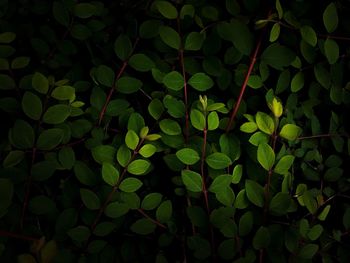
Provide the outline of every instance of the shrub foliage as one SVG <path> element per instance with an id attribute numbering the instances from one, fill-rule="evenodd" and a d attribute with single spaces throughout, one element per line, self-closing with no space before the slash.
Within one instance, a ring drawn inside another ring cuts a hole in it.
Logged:
<path id="1" fill-rule="evenodd" d="M 348 115 L 350 102 L 349 56 L 350 26 L 348 1 L 277 0 L 265 1 L 154 0 L 148 1 L 0 0 L 0 107 L 2 116 L 1 133 L 0 208 L 0 261 L 25 263 L 78 262 L 350 262 L 350 190 L 349 170 L 345 164 L 349 160 L 350 148 Z"/>

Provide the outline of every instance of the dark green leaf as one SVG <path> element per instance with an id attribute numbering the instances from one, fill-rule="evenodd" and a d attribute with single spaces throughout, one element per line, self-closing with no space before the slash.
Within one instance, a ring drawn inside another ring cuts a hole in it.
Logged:
<path id="1" fill-rule="evenodd" d="M 11 63 L 11 68 L 14 69 L 20 69 L 24 68 L 28 65 L 30 61 L 30 57 L 17 57 L 13 59 Z"/>
<path id="2" fill-rule="evenodd" d="M 164 76 L 163 81 L 164 85 L 168 88 L 172 90 L 178 91 L 182 89 L 184 86 L 184 79 L 182 75 L 178 72 L 176 71 L 172 71 Z"/>
<path id="3" fill-rule="evenodd" d="M 251 202 L 257 206 L 259 207 L 263 207 L 264 205 L 264 192 L 263 187 L 253 180 L 247 179 L 245 182 L 245 188 L 247 197 L 249 200 Z"/>
<path id="4" fill-rule="evenodd" d="M 193 127 L 199 130 L 204 130 L 206 127 L 206 121 L 204 116 L 203 113 L 196 109 L 192 109 L 194 110 L 191 110 L 190 117 L 191 123 Z"/>
<path id="5" fill-rule="evenodd" d="M 253 215 L 251 211 L 246 211 L 241 217 L 239 221 L 239 235 L 241 236 L 245 236 L 251 232 L 253 225 Z"/>
<path id="6" fill-rule="evenodd" d="M 105 162 L 113 164 L 115 159 L 116 150 L 115 148 L 109 145 L 100 145 L 96 147 L 95 147 L 90 151 L 92 151 L 92 155 L 95 161 L 101 164 L 105 163 Z"/>
<path id="7" fill-rule="evenodd" d="M 276 41 L 278 38 L 280 34 L 280 25 L 279 23 L 275 23 L 272 27 L 270 32 L 269 41 L 272 42 Z"/>
<path id="8" fill-rule="evenodd" d="M 119 186 L 120 190 L 125 191 L 123 192 L 130 193 L 135 192 L 143 185 L 142 181 L 136 178 L 131 177 L 124 179 Z"/>
<path id="9" fill-rule="evenodd" d="M 165 18 L 172 19 L 176 19 L 178 15 L 177 9 L 174 6 L 174 5 L 167 1 L 156 1 L 154 4 L 154 5 L 157 9 Z"/>
<path id="10" fill-rule="evenodd" d="M 39 120 L 41 116 L 42 112 L 42 103 L 39 97 L 33 93 L 28 91 L 26 91 L 23 96 L 22 99 L 22 108 L 24 113 L 30 118 L 34 120 Z"/>
<path id="11" fill-rule="evenodd" d="M 164 119 L 159 122 L 159 126 L 163 133 L 170 135 L 177 135 L 181 134 L 182 130 L 180 125 L 175 121 L 170 119 Z"/>
<path id="12" fill-rule="evenodd" d="M 200 159 L 200 157 L 198 153 L 194 150 L 190 148 L 185 148 L 178 150 L 176 153 L 177 158 L 182 162 L 185 164 L 189 165 L 193 165 L 199 161 Z"/>
<path id="13" fill-rule="evenodd" d="M 214 130 L 218 128 L 219 126 L 219 117 L 217 113 L 218 112 L 213 111 L 209 113 L 207 117 L 207 124 L 209 132 L 210 130 Z"/>
<path id="14" fill-rule="evenodd" d="M 168 26 L 161 26 L 159 29 L 159 33 L 161 38 L 163 42 L 172 48 L 178 50 L 180 47 L 181 40 L 179 34 L 172 28 Z"/>
<path id="15" fill-rule="evenodd" d="M 167 201 L 163 201 L 157 209 L 156 212 L 156 217 L 159 222 L 164 223 L 168 222 L 171 218 L 172 214 L 172 204 L 170 200 L 165 200 Z"/>
<path id="16" fill-rule="evenodd" d="M 97 178 L 96 173 L 95 173 L 90 169 L 88 165 L 83 162 L 77 160 L 74 166 L 74 173 L 79 182 L 85 185 L 92 186 L 94 186 L 97 182 Z"/>
<path id="17" fill-rule="evenodd" d="M 59 104 L 60 105 L 55 105 L 48 108 L 46 112 L 44 113 L 43 117 L 43 121 L 48 124 L 59 124 L 65 121 L 69 116 L 71 112 L 71 108 L 67 105 Z"/>
<path id="18" fill-rule="evenodd" d="M 213 168 L 214 169 L 223 169 L 227 167 L 232 164 L 232 161 L 226 154 L 218 152 L 216 152 L 207 156 L 205 160 L 209 167 Z"/>
<path id="19" fill-rule="evenodd" d="M 117 152 L 117 160 L 119 164 L 123 167 L 126 167 L 131 157 L 131 153 L 129 149 L 128 149 L 126 145 L 121 145 Z"/>
<path id="20" fill-rule="evenodd" d="M 111 68 L 104 65 L 100 65 L 96 70 L 96 77 L 98 82 L 105 86 L 109 87 L 113 87 L 115 79 L 115 74 L 113 70 Z"/>
<path id="21" fill-rule="evenodd" d="M 64 131 L 61 129 L 55 128 L 51 128 L 53 129 L 44 130 L 39 136 L 37 142 L 37 148 L 41 150 L 51 150 L 53 149 L 60 144 L 63 139 L 64 135 Z"/>
<path id="22" fill-rule="evenodd" d="M 124 215 L 129 211 L 129 207 L 126 204 L 118 202 L 113 202 L 109 204 L 108 205 L 105 210 L 105 215 L 111 218 L 116 218 L 120 217 Z"/>
<path id="23" fill-rule="evenodd" d="M 195 89 L 199 91 L 205 91 L 211 88 L 214 84 L 213 80 L 207 75 L 204 73 L 196 73 L 188 80 L 188 84 L 192 86 Z"/>
<path id="24" fill-rule="evenodd" d="M 63 168 L 68 169 L 72 169 L 75 163 L 75 159 L 76 160 L 74 151 L 72 148 L 72 147 L 65 146 L 60 149 L 58 153 L 58 159 L 61 164 Z"/>
<path id="25" fill-rule="evenodd" d="M 8 44 L 14 41 L 16 37 L 16 34 L 12 32 L 4 32 L 0 34 L 0 43 L 4 44 Z"/>
<path id="26" fill-rule="evenodd" d="M 80 18 L 84 18 L 82 19 L 88 18 L 94 15 L 96 11 L 96 10 L 95 6 L 89 3 L 79 3 L 74 6 L 74 12 L 75 16 L 79 17 Z"/>
<path id="27" fill-rule="evenodd" d="M 116 167 L 115 167 L 110 163 L 103 163 L 102 168 L 102 177 L 105 182 L 111 186 L 112 186 L 116 185 L 119 180 L 119 172 Z"/>
<path id="28" fill-rule="evenodd" d="M 214 193 L 217 193 L 224 192 L 226 188 L 229 188 L 231 183 L 231 176 L 227 174 L 223 174 L 216 177 L 211 184 L 209 188 L 209 192 L 210 191 Z"/>
<path id="29" fill-rule="evenodd" d="M 231 182 L 234 184 L 238 184 L 240 181 L 242 177 L 242 169 L 243 169 L 241 164 L 239 164 L 235 166 L 232 173 L 232 178 Z"/>
<path id="30" fill-rule="evenodd" d="M 148 106 L 148 111 L 151 116 L 156 120 L 158 120 L 160 118 L 164 111 L 164 107 L 162 103 L 159 99 L 156 98 L 151 101 Z"/>
<path id="31" fill-rule="evenodd" d="M 312 27 L 306 25 L 300 28 L 300 32 L 302 37 L 305 42 L 314 47 L 316 46 L 317 42 L 317 37 L 316 33 Z"/>
<path id="32" fill-rule="evenodd" d="M 308 238 L 313 241 L 317 240 L 321 235 L 324 229 L 323 229 L 322 225 L 318 224 L 315 225 L 311 228 L 307 234 Z"/>
<path id="33" fill-rule="evenodd" d="M 144 218 L 137 220 L 136 222 L 132 224 L 130 228 L 133 232 L 138 234 L 141 235 L 147 235 L 153 233 L 156 228 L 156 226 L 153 222 L 148 219 Z"/>
<path id="34" fill-rule="evenodd" d="M 288 66 L 294 61 L 296 56 L 294 52 L 288 48 L 277 43 L 274 43 L 267 47 L 263 52 L 261 56 L 261 58 L 265 63 L 278 70 L 282 70 L 284 67 Z"/>
<path id="35" fill-rule="evenodd" d="M 135 54 L 131 56 L 128 63 L 131 67 L 138 71 L 142 72 L 146 72 L 151 70 L 151 69 L 155 67 L 155 65 L 153 61 L 147 56 L 144 54 Z"/>
<path id="36" fill-rule="evenodd" d="M 196 192 L 201 192 L 202 190 L 202 180 L 201 175 L 193 171 L 187 170 L 182 170 L 181 177 L 184 184 L 189 191 Z"/>
<path id="37" fill-rule="evenodd" d="M 20 120 L 16 120 L 13 127 L 10 131 L 10 140 L 13 145 L 17 148 L 22 149 L 27 149 L 32 148 L 34 144 L 35 136 L 33 128 L 25 121 L 18 119 Z"/>
<path id="38" fill-rule="evenodd" d="M 332 1 L 326 8 L 323 14 L 323 22 L 326 29 L 328 33 L 333 33 L 331 32 L 335 31 L 338 26 L 338 16 L 336 7 L 334 3 Z"/>
<path id="39" fill-rule="evenodd" d="M 275 162 L 275 154 L 272 148 L 266 143 L 260 143 L 258 146 L 257 157 L 258 161 L 265 170 L 269 171 L 273 166 Z"/>
<path id="40" fill-rule="evenodd" d="M 12 201 L 14 190 L 12 182 L 8 179 L 2 178 L 0 178 L 0 218 L 2 217 L 7 210 L 10 205 L 11 205 Z"/>
<path id="41" fill-rule="evenodd" d="M 114 44 L 114 51 L 118 58 L 124 61 L 125 60 L 131 55 L 132 51 L 132 44 L 130 39 L 128 36 L 121 34 L 116 40 Z"/>
<path id="42" fill-rule="evenodd" d="M 130 173 L 134 175 L 142 175 L 146 173 L 149 169 L 151 165 L 151 163 L 147 160 L 141 159 L 140 159 L 132 161 L 129 165 L 128 164 L 127 171 Z"/>
<path id="43" fill-rule="evenodd" d="M 293 92 L 297 92 L 303 88 L 304 84 L 304 76 L 303 72 L 299 71 L 301 72 L 299 72 L 292 78 L 291 85 L 291 91 Z"/>
<path id="44" fill-rule="evenodd" d="M 118 79 L 116 86 L 116 89 L 120 92 L 124 94 L 129 94 L 137 92 L 142 86 L 143 84 L 140 80 L 132 77 L 125 76 Z"/>
<path id="45" fill-rule="evenodd" d="M 201 33 L 196 32 L 192 32 L 190 33 L 189 33 L 187 37 L 186 37 L 184 49 L 187 50 L 189 50 L 196 51 L 201 49 L 204 39 L 204 35 Z"/>
<path id="46" fill-rule="evenodd" d="M 68 7 L 65 6 L 63 2 L 57 1 L 56 0 L 53 4 L 53 16 L 59 24 L 64 25 L 62 26 L 68 27 L 70 22 L 69 12 Z"/>
<path id="47" fill-rule="evenodd" d="M 92 191 L 88 189 L 85 189 L 81 188 L 80 191 L 80 195 L 83 202 L 86 207 L 91 210 L 96 210 L 100 208 L 101 204 L 99 197 Z"/>
<path id="48" fill-rule="evenodd" d="M 75 91 L 74 87 L 70 86 L 61 86 L 54 89 L 51 94 L 52 97 L 58 100 L 68 100 L 71 102 L 73 102 L 75 99 Z"/>
<path id="49" fill-rule="evenodd" d="M 159 206 L 163 197 L 162 194 L 158 193 L 151 193 L 147 195 L 146 195 L 142 201 L 141 206 L 142 209 L 147 210 L 152 210 Z"/>
<path id="50" fill-rule="evenodd" d="M 269 208 L 272 213 L 276 215 L 283 215 L 287 213 L 289 207 L 291 202 L 291 198 L 289 194 L 287 193 L 278 192 L 272 199 L 271 199 Z"/>
<path id="51" fill-rule="evenodd" d="M 52 213 L 56 208 L 56 206 L 53 200 L 52 200 L 46 196 L 42 195 L 40 195 L 35 197 L 34 197 L 30 200 L 29 204 L 29 208 L 31 212 L 37 215 L 42 215 Z"/>
<path id="52" fill-rule="evenodd" d="M 325 55 L 330 65 L 336 63 L 339 57 L 339 47 L 336 41 L 332 39 L 327 38 L 324 43 L 324 47 Z"/>
<path id="53" fill-rule="evenodd" d="M 299 257 L 303 259 L 312 259 L 317 252 L 319 248 L 318 245 L 314 244 L 307 244 L 303 246 L 302 246 L 298 254 Z"/>
<path id="54" fill-rule="evenodd" d="M 32 87 L 37 91 L 42 94 L 46 94 L 48 91 L 49 87 L 49 83 L 47 78 L 42 74 L 38 72 L 37 72 L 33 75 L 32 82 Z"/>
<path id="55" fill-rule="evenodd" d="M 17 165 L 18 164 L 23 160 L 25 156 L 23 151 L 15 150 L 14 151 L 10 151 L 8 155 L 5 158 L 3 162 L 3 167 L 6 168 L 12 167 Z"/>
<path id="56" fill-rule="evenodd" d="M 271 241 L 271 239 L 269 229 L 263 226 L 261 226 L 257 231 L 253 239 L 253 247 L 257 250 L 268 247 Z"/>

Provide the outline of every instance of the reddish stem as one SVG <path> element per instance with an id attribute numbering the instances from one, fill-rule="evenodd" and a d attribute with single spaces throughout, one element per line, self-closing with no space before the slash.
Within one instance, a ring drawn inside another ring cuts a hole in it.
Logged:
<path id="1" fill-rule="evenodd" d="M 29 236 L 22 235 L 14 233 L 8 231 L 0 230 L 0 236 L 5 237 L 13 238 L 18 239 L 29 241 L 32 241 L 37 242 L 41 239 Z"/>
<path id="2" fill-rule="evenodd" d="M 206 207 L 208 215 L 210 215 L 210 209 L 209 205 L 207 189 L 206 185 L 205 170 L 205 163 L 206 153 L 207 135 L 207 131 L 206 127 L 203 131 L 203 142 L 202 149 L 201 162 L 200 171 L 201 169 L 202 185 L 202 190 L 204 197 Z"/>
<path id="3" fill-rule="evenodd" d="M 136 210 L 146 218 L 148 219 L 155 224 L 160 227 L 164 229 L 167 229 L 167 227 L 158 221 L 152 218 L 148 215 L 141 209 L 138 209 Z"/>

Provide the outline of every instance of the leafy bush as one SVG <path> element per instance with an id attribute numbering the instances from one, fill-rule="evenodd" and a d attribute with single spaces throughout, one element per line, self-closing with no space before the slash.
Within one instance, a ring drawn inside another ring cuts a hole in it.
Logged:
<path id="1" fill-rule="evenodd" d="M 257 0 L 195 1 L 76 1 L 72 0 L 52 1 L 14 1 L 0 0 L 0 77 L 2 126 L 1 131 L 0 210 L 0 261 L 6 262 L 173 262 L 350 262 L 349 244 L 350 216 L 349 169 L 345 165 L 349 158 L 350 148 L 348 115 L 350 102 L 349 61 L 350 24 L 348 16 L 350 6 L 348 1 L 261 1 Z"/>

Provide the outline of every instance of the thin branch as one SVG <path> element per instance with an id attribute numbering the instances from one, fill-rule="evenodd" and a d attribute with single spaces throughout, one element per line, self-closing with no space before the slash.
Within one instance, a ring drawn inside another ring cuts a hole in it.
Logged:
<path id="1" fill-rule="evenodd" d="M 227 134 L 230 130 L 232 125 L 242 101 L 243 96 L 245 92 L 246 87 L 248 83 L 248 81 L 254 67 L 262 42 L 264 35 L 265 35 L 266 27 L 265 27 L 262 32 L 258 42 L 257 43 L 254 51 L 250 61 L 250 64 L 243 83 L 236 103 L 231 114 L 229 121 L 226 127 L 226 132 Z"/>
<path id="2" fill-rule="evenodd" d="M 0 230 L 0 236 L 5 237 L 13 238 L 15 239 L 19 239 L 27 241 L 32 241 L 36 242 L 40 241 L 40 238 L 37 238 L 29 236 L 13 233 L 8 231 Z"/>
<path id="3" fill-rule="evenodd" d="M 152 222 L 156 225 L 164 229 L 167 229 L 167 227 L 158 221 L 152 218 L 148 215 L 141 209 L 140 208 L 136 210 L 146 218 Z"/>
<path id="4" fill-rule="evenodd" d="M 345 134 L 341 135 L 343 134 L 333 134 L 327 133 L 329 134 L 321 134 L 317 135 L 305 136 L 298 137 L 297 140 L 314 139 L 321 138 L 334 137 L 338 136 L 343 137 L 345 137 L 349 138 L 349 136 Z"/>

